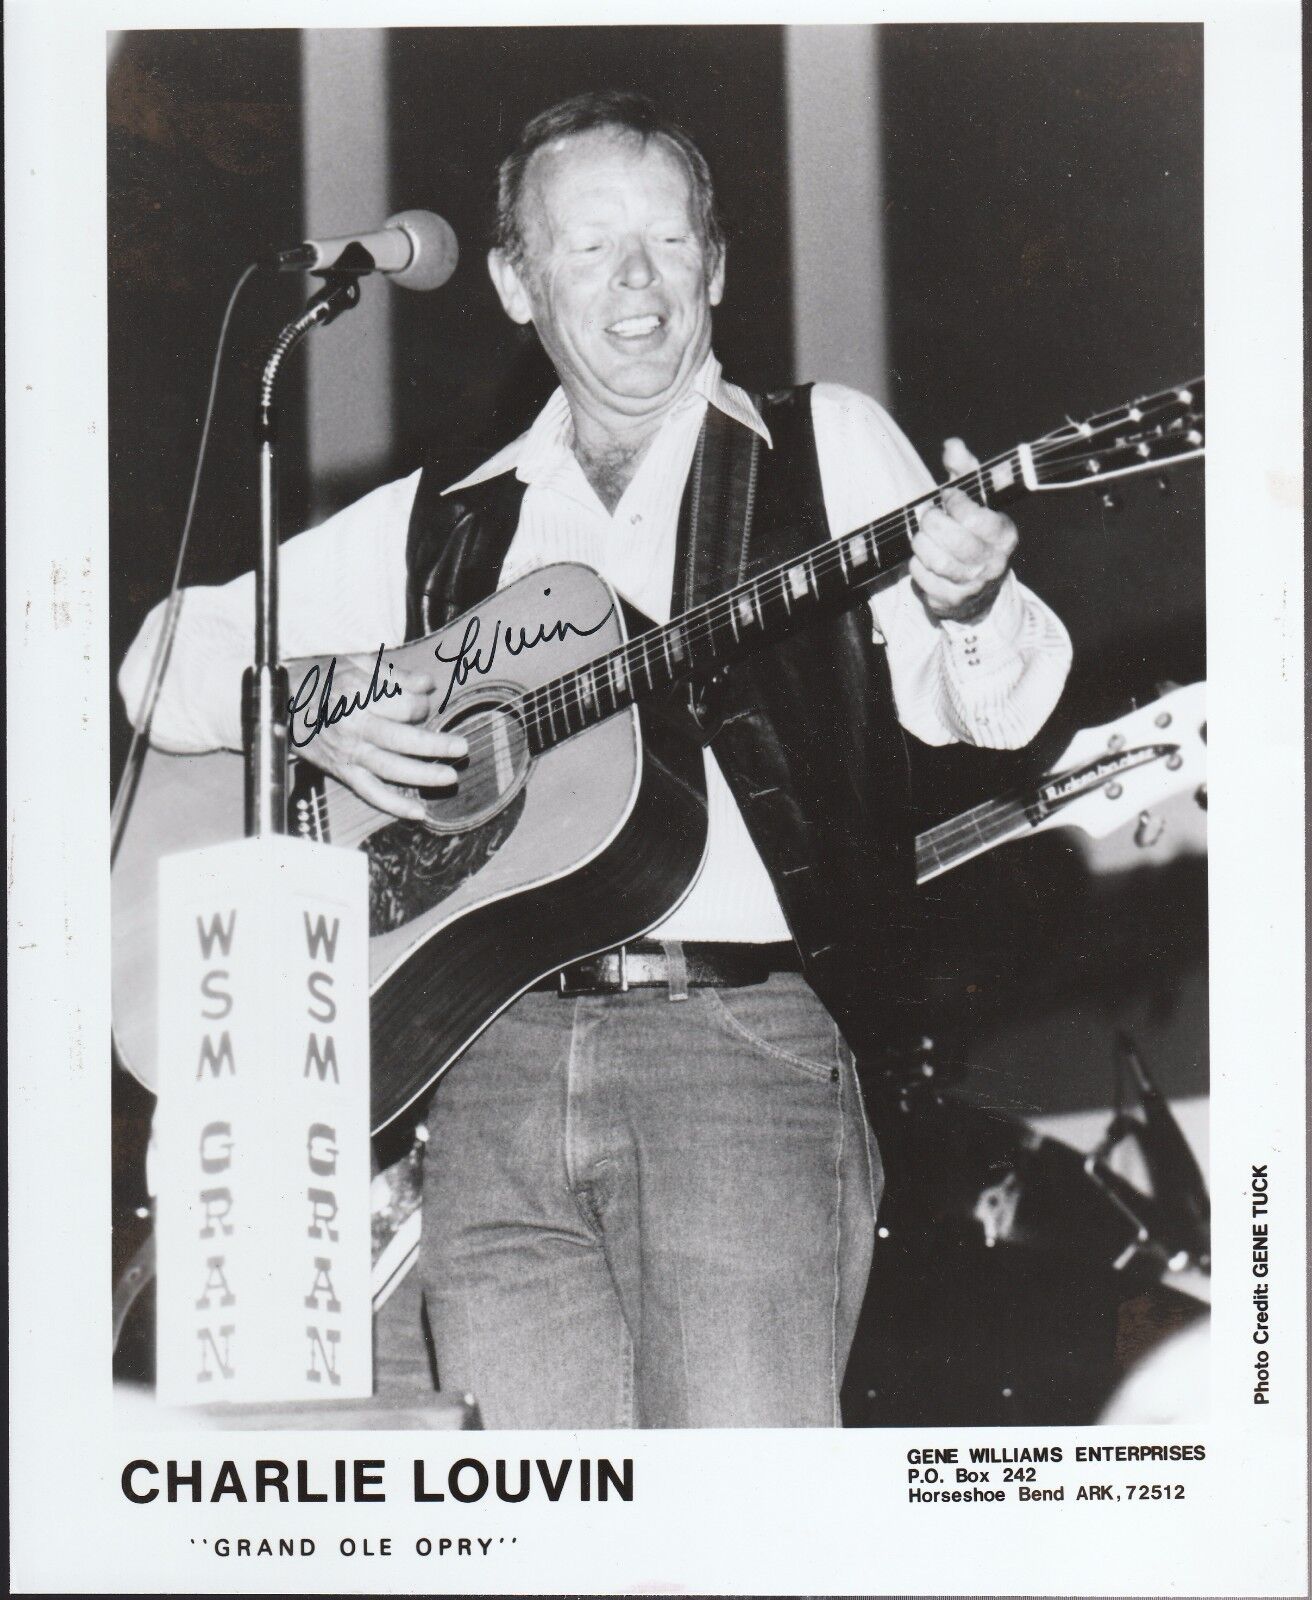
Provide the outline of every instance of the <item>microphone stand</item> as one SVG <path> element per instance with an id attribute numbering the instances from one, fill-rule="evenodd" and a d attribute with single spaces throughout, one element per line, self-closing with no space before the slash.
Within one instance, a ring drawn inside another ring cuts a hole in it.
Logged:
<path id="1" fill-rule="evenodd" d="M 374 270 L 374 260 L 363 246 L 353 242 L 324 277 L 324 288 L 312 297 L 302 315 L 283 328 L 263 369 L 256 425 L 259 460 L 260 537 L 255 574 L 256 587 L 254 661 L 242 678 L 242 719 L 245 762 L 245 830 L 247 837 L 265 837 L 287 833 L 289 721 L 289 683 L 286 669 L 278 662 L 278 528 L 277 419 L 272 394 L 283 360 L 315 326 L 325 326 L 360 301 L 359 275 Z"/>

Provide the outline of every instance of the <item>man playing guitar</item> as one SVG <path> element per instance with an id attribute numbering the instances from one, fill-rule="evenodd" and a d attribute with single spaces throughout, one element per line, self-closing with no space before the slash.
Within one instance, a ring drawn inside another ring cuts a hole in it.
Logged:
<path id="1" fill-rule="evenodd" d="M 868 600 L 696 684 L 687 723 L 703 744 L 709 838 L 701 876 L 642 944 L 583 962 L 514 1002 L 437 1085 L 430 1112 L 420 1273 L 442 1389 L 474 1392 L 488 1427 L 830 1426 L 839 1422 L 839 1391 L 869 1268 L 882 1169 L 864 1114 L 854 1060 L 892 1048 L 915 1019 L 914 846 L 902 728 L 924 741 L 1015 748 L 1033 737 L 1058 700 L 1071 655 L 1061 622 L 1008 571 L 1017 536 L 1009 519 L 955 490 L 922 516 L 907 568 Z M 459 784 L 466 741 L 432 726 L 448 670 L 395 672 L 387 698 L 369 693 L 380 642 L 418 636 L 548 562 L 584 562 L 656 623 L 825 536 L 837 536 L 927 492 L 933 481 L 891 419 L 866 396 L 828 383 L 753 399 L 723 377 L 710 338 L 727 266 L 706 162 L 690 139 L 638 95 L 593 92 L 535 116 L 501 166 L 497 234 L 488 269 L 507 315 L 535 329 L 561 385 L 525 434 L 463 476 L 436 465 L 376 491 L 282 549 L 287 654 L 337 651 L 335 689 L 362 707 L 324 727 L 298 752 L 390 815 L 423 820 L 425 792 Z M 249 575 L 219 589 L 189 589 L 150 731 L 156 744 L 178 752 L 240 747 L 237 686 L 246 660 L 254 589 Z M 119 686 L 137 713 L 162 615 L 155 611 L 124 662 Z M 974 465 L 958 440 L 943 457 L 954 476 Z M 541 628 L 560 623 L 544 594 Z"/>

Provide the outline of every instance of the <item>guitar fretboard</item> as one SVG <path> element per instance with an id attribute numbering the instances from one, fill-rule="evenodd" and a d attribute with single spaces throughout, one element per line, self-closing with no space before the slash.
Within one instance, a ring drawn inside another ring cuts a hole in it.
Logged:
<path id="1" fill-rule="evenodd" d="M 1025 492 L 1019 452 L 1015 449 L 928 493 L 882 518 L 824 542 L 710 600 L 524 695 L 520 708 L 534 755 L 663 689 L 771 643 L 823 611 L 838 611 L 909 559 L 921 508 L 941 504 L 945 489 L 959 489 L 984 506 L 996 506 Z"/>
<path id="2" fill-rule="evenodd" d="M 922 884 L 1009 839 L 1027 833 L 1042 817 L 1035 811 L 1033 794 L 1028 801 L 1021 796 L 989 801 L 917 835 L 916 842 L 916 879 Z"/>

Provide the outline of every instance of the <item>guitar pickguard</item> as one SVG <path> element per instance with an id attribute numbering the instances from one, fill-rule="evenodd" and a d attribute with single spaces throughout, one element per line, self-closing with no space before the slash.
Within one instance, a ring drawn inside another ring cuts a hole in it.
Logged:
<path id="1" fill-rule="evenodd" d="M 398 819 L 371 836 L 364 847 L 369 859 L 369 931 L 371 937 L 401 928 L 439 903 L 460 885 L 474 876 L 508 840 L 523 813 L 527 791 L 522 789 L 507 806 L 480 827 L 461 833 L 436 833 L 414 822 Z"/>

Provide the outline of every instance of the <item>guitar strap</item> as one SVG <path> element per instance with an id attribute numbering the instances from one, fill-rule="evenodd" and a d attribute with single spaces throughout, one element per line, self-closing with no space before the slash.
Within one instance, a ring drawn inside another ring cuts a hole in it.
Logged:
<path id="1" fill-rule="evenodd" d="M 746 578 L 751 565 L 754 526 L 787 525 L 802 549 L 823 537 L 826 524 L 822 490 L 810 413 L 811 384 L 752 398 L 772 437 L 768 455 L 763 462 L 764 441 L 759 433 L 710 406 L 699 439 L 681 511 L 673 615 L 711 599 Z"/>
<path id="2" fill-rule="evenodd" d="M 678 615 L 738 582 L 744 574 L 751 534 L 762 439 L 756 431 L 735 422 L 714 406 L 709 406 L 697 443 L 681 510 L 675 568 L 675 590 L 670 615 Z"/>
<path id="3" fill-rule="evenodd" d="M 819 541 L 825 525 L 823 498 L 810 414 L 810 385 L 751 399 L 772 435 L 768 456 L 762 435 L 710 405 L 697 444 L 680 512 L 671 616 L 677 616 L 742 582 L 753 565 L 753 536 L 756 528 L 789 527 L 801 548 Z M 704 742 L 710 743 L 722 724 L 722 716 L 713 712 L 714 688 L 723 682 L 723 674 L 693 685 L 689 698 Z"/>

